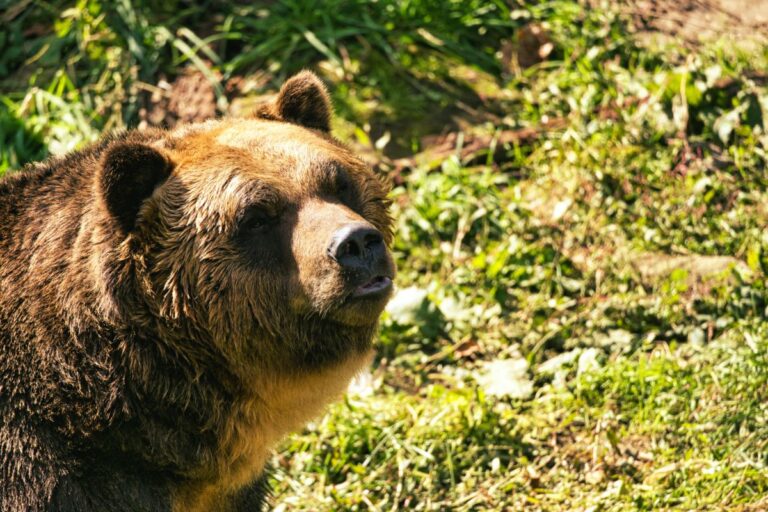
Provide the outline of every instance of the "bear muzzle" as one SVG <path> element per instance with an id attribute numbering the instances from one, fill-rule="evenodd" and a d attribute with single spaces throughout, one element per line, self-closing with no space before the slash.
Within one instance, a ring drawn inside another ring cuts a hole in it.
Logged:
<path id="1" fill-rule="evenodd" d="M 345 325 L 368 326 L 375 324 L 392 293 L 395 266 L 384 235 L 374 224 L 349 207 L 337 201 L 329 201 L 318 198 L 306 202 L 298 212 L 292 231 L 292 252 L 296 262 L 297 278 L 295 296 L 304 298 L 304 302 L 296 302 L 299 314 L 315 313 Z"/>
<path id="2" fill-rule="evenodd" d="M 328 256 L 338 263 L 352 290 L 350 295 L 352 299 L 361 298 L 374 299 L 388 297 L 392 290 L 393 271 L 382 234 L 367 222 L 355 222 L 346 225 L 334 232 L 327 250 Z"/>

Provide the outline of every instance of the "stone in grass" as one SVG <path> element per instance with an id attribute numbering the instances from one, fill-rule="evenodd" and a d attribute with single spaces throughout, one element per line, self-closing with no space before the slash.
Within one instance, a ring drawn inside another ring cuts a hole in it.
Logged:
<path id="1" fill-rule="evenodd" d="M 533 393 L 533 384 L 528 375 L 528 362 L 522 358 L 516 359 L 498 360 L 485 363 L 482 372 L 475 376 L 477 381 L 484 390 L 486 394 L 494 396 L 504 396 L 517 399 L 528 399 Z"/>

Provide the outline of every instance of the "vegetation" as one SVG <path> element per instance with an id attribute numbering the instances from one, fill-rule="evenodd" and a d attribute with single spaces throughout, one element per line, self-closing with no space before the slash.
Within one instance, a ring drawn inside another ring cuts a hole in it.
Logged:
<path id="1" fill-rule="evenodd" d="M 672 42 L 649 44 L 638 35 L 636 19 L 619 2 L 434 0 L 226 2 L 146 1 L 0 2 L 0 100 L 0 170 L 83 145 L 105 131 L 147 123 L 159 100 L 179 92 L 166 85 L 190 72 L 202 75 L 214 110 L 226 114 L 273 90 L 287 76 L 304 67 L 315 68 L 329 82 L 338 111 L 336 132 L 393 177 L 400 290 L 384 319 L 375 366 L 329 414 L 285 442 L 274 460 L 273 482 L 277 510 L 762 510 L 768 507 L 768 295 L 765 284 L 768 256 L 766 175 L 768 110 L 768 47 L 758 42 L 746 48 L 722 41 L 693 46 Z"/>

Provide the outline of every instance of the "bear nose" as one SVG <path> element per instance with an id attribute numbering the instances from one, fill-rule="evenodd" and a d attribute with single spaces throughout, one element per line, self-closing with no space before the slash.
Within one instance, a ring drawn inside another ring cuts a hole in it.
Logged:
<path id="1" fill-rule="evenodd" d="M 334 233 L 330 244 L 327 250 L 329 256 L 343 266 L 352 267 L 370 264 L 374 258 L 384 253 L 384 243 L 382 234 L 367 223 L 352 223 L 341 228 Z"/>

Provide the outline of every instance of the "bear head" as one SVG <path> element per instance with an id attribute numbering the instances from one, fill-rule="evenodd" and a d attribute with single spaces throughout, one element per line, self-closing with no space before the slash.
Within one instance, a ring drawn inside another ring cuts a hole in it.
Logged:
<path id="1" fill-rule="evenodd" d="M 330 135 L 331 106 L 325 87 L 313 73 L 302 72 L 286 82 L 274 101 L 246 119 L 227 119 L 185 126 L 144 139 L 115 139 L 102 154 L 94 192 L 99 196 L 99 240 L 105 247 L 97 264 L 108 303 L 104 307 L 124 325 L 131 325 L 192 358 L 218 360 L 239 374 L 268 369 L 279 373 L 314 370 L 369 351 L 377 321 L 390 295 L 395 269 L 388 246 L 393 238 L 386 184 L 362 161 Z"/>

